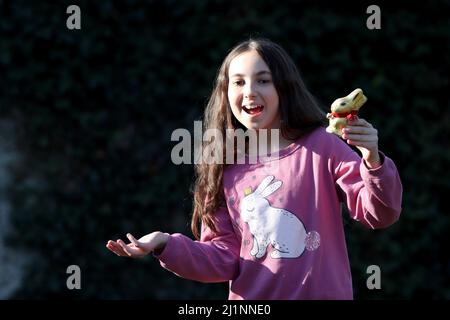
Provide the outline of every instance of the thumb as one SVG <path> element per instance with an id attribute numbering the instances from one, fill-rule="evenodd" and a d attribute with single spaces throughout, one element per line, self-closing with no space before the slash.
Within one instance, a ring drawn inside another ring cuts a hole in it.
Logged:
<path id="1" fill-rule="evenodd" d="M 141 243 L 136 239 L 135 238 L 132 234 L 128 233 L 127 236 L 128 239 L 137 247 L 141 247 Z"/>

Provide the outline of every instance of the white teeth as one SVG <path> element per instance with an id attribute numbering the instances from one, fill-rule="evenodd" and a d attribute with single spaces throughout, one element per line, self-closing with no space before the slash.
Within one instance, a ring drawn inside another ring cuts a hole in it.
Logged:
<path id="1" fill-rule="evenodd" d="M 248 109 L 254 109 L 258 107 L 261 107 L 261 105 L 246 105 L 244 106 Z"/>

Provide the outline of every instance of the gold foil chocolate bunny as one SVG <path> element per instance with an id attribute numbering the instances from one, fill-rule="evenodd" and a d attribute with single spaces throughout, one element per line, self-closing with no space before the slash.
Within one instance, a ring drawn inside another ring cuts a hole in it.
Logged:
<path id="1" fill-rule="evenodd" d="M 339 98 L 334 101 L 331 106 L 331 113 L 327 113 L 327 117 L 329 120 L 329 125 L 326 129 L 327 132 L 336 134 L 341 137 L 342 135 L 342 128 L 345 128 L 348 120 L 355 118 L 361 106 L 367 101 L 367 97 L 363 93 L 361 89 L 357 88 L 348 95 L 344 97 Z"/>

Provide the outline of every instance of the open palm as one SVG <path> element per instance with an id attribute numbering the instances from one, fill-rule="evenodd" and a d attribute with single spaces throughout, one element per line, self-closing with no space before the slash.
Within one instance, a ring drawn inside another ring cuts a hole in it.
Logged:
<path id="1" fill-rule="evenodd" d="M 127 237 L 131 242 L 127 244 L 119 238 L 117 241 L 109 240 L 106 246 L 109 250 L 120 256 L 135 258 L 141 258 L 147 255 L 159 247 L 162 241 L 158 240 L 158 235 L 161 232 L 154 232 L 144 236 L 137 240 L 134 236 L 129 233 L 128 232 Z"/>

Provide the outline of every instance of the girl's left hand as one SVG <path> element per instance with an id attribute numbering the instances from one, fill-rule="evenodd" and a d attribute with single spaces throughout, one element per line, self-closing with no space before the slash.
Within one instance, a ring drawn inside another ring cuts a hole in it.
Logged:
<path id="1" fill-rule="evenodd" d="M 364 160 L 367 166 L 372 169 L 379 167 L 381 164 L 381 162 L 378 150 L 378 139 L 377 130 L 369 123 L 365 120 L 361 118 L 356 118 L 353 120 L 349 120 L 346 128 L 342 129 L 342 138 L 346 140 L 348 144 L 356 146 L 361 152 Z"/>

